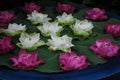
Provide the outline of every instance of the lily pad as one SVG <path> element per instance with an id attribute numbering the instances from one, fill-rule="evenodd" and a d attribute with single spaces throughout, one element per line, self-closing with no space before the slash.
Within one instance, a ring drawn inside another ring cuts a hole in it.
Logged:
<path id="1" fill-rule="evenodd" d="M 105 21 L 99 21 L 101 22 L 96 21 L 92 21 L 92 22 L 94 26 L 93 32 L 88 38 L 84 38 L 80 36 L 75 36 L 69 26 L 64 27 L 64 30 L 61 32 L 61 36 L 67 34 L 69 36 L 73 38 L 72 44 L 73 43 L 75 46 L 71 49 L 74 51 L 79 55 L 86 55 L 88 58 L 89 63 L 90 61 L 90 66 L 95 66 L 99 64 L 102 64 L 108 61 L 109 61 L 109 60 L 101 58 L 100 58 L 92 52 L 89 48 L 89 46 L 95 42 L 96 38 L 109 37 L 111 41 L 115 42 L 116 44 L 120 45 L 120 44 L 119 40 L 115 40 L 113 36 L 109 34 L 106 34 L 104 30 L 104 26 L 108 23 L 120 23 L 120 21 L 119 20 L 114 18 L 110 18 L 109 20 Z M 48 46 L 44 46 L 42 47 L 36 48 L 38 49 L 33 52 L 38 51 L 39 53 L 39 57 L 43 58 L 45 61 L 45 63 L 36 67 L 34 70 L 37 71 L 47 73 L 53 73 L 64 72 L 64 71 L 60 69 L 59 56 L 59 55 L 64 52 L 61 51 L 52 51 L 48 49 Z M 18 12 L 17 12 L 20 18 L 19 17 L 17 21 L 14 22 L 21 23 L 25 23 L 23 24 L 27 26 L 27 32 L 30 33 L 36 32 L 39 33 L 39 31 L 37 29 L 37 25 L 33 25 L 31 22 L 26 19 L 26 14 L 25 14 L 22 12 L 18 10 Z M 17 46 L 14 50 L 14 51 L 9 52 L 8 54 L 0 55 L 0 66 L 7 66 L 14 69 L 15 68 L 11 67 L 12 65 L 10 60 L 9 59 L 14 56 L 18 54 L 20 49 Z M 55 8 L 53 7 L 46 7 L 44 11 L 41 11 L 47 14 L 51 17 L 52 17 L 54 21 L 55 17 L 56 16 L 53 16 L 58 14 L 55 14 L 53 9 Z M 73 14 L 75 18 L 77 18 L 81 20 L 85 19 L 84 13 L 86 9 L 81 9 L 81 10 Z M 16 37 L 14 37 L 13 36 L 12 41 L 15 45 L 19 40 L 18 39 L 20 38 Z M 45 37 L 41 35 L 40 38 L 46 42 L 50 37 Z"/>

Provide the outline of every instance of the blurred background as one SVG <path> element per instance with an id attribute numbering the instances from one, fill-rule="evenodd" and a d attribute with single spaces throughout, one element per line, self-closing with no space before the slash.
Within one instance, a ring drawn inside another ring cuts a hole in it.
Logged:
<path id="1" fill-rule="evenodd" d="M 63 3 L 67 3 L 71 2 L 76 3 L 78 4 L 87 6 L 92 7 L 98 7 L 106 9 L 109 11 L 115 12 L 119 14 L 120 14 L 120 12 L 118 11 L 120 8 L 119 4 L 120 6 L 120 0 L 104 0 L 106 1 L 102 0 L 1 0 L 0 3 L 0 9 L 2 10 L 6 9 L 13 8 L 20 6 L 24 4 L 24 2 L 32 1 L 47 2 L 54 2 L 52 1 L 56 2 L 54 1 L 58 2 L 58 1 Z"/>
<path id="2" fill-rule="evenodd" d="M 58 1 L 63 3 L 67 3 L 71 2 L 76 3 L 78 4 L 87 6 L 92 7 L 97 7 L 102 8 L 110 12 L 116 13 L 116 14 L 120 15 L 120 9 L 119 11 L 120 7 L 119 4 L 120 6 L 120 0 L 0 0 L 0 10 L 10 9 L 13 8 L 18 7 L 25 4 L 23 3 L 26 2 L 33 1 L 46 2 L 47 3 L 48 1 L 48 3 L 53 1 L 56 2 L 54 1 L 58 2 Z"/>

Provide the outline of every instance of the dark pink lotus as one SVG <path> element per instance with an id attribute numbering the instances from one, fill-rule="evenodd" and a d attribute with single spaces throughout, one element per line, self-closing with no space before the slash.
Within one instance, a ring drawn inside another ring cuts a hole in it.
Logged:
<path id="1" fill-rule="evenodd" d="M 11 42 L 11 38 L 9 37 L 5 37 L 2 39 L 0 39 L 0 54 L 5 54 L 9 52 L 15 48 L 16 47 L 12 45 Z"/>
<path id="2" fill-rule="evenodd" d="M 111 42 L 109 38 L 103 38 L 101 39 L 96 39 L 96 41 L 94 45 L 93 43 L 90 47 L 91 50 L 99 56 L 105 58 L 109 58 L 117 55 L 120 48 L 117 44 Z"/>
<path id="3" fill-rule="evenodd" d="M 85 13 L 85 17 L 88 19 L 93 20 L 104 20 L 108 19 L 108 17 L 105 13 L 105 10 L 104 9 L 94 8 L 89 10 L 88 9 Z"/>
<path id="4" fill-rule="evenodd" d="M 106 25 L 105 28 L 106 33 L 113 34 L 111 35 L 118 37 L 116 36 L 120 36 L 120 24 L 114 23 L 110 23 Z"/>
<path id="5" fill-rule="evenodd" d="M 35 9 L 38 13 L 40 10 L 42 8 L 33 1 L 32 2 L 26 3 L 25 2 L 25 6 L 21 8 L 25 11 L 23 12 L 26 12 L 27 14 L 31 14 Z"/>
<path id="6" fill-rule="evenodd" d="M 57 8 L 56 6 L 56 11 L 59 13 L 63 13 L 64 12 L 69 13 L 73 13 L 74 12 L 76 8 L 70 4 L 64 4 L 58 3 Z"/>
<path id="7" fill-rule="evenodd" d="M 14 20 L 18 18 L 17 17 L 13 11 L 0 11 L 0 27 L 6 27 L 9 22 Z"/>
<path id="8" fill-rule="evenodd" d="M 12 60 L 14 64 L 13 63 L 13 67 L 14 67 L 25 70 L 30 70 L 39 65 L 45 62 L 44 61 L 42 58 L 38 58 L 38 52 L 35 52 L 31 53 L 27 52 L 24 50 L 20 50 L 19 55 L 17 56 L 12 57 L 10 60 Z"/>
<path id="9" fill-rule="evenodd" d="M 83 69 L 87 68 L 89 64 L 87 61 L 87 57 L 83 55 L 79 56 L 77 56 L 75 52 L 65 52 L 67 53 L 62 53 L 59 58 L 60 66 L 60 68 L 67 71 L 70 70 Z"/>

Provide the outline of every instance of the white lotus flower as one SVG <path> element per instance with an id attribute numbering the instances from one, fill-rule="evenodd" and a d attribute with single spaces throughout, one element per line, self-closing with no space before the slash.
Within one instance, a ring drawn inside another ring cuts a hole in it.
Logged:
<path id="1" fill-rule="evenodd" d="M 49 49 L 54 51 L 57 50 L 61 50 L 65 52 L 70 52 L 72 50 L 70 48 L 74 46 L 71 42 L 72 42 L 72 38 L 67 36 L 68 35 L 65 35 L 61 37 L 55 36 L 51 36 L 51 39 L 48 39 L 47 45 L 49 46 Z"/>
<path id="2" fill-rule="evenodd" d="M 61 16 L 58 16 L 56 17 L 58 22 L 62 25 L 69 25 L 74 23 L 75 22 L 75 18 L 71 15 L 73 14 L 68 14 L 64 12 Z"/>
<path id="3" fill-rule="evenodd" d="M 19 39 L 20 43 L 17 43 L 17 46 L 23 49 L 32 50 L 38 49 L 36 48 L 45 44 L 44 41 L 40 40 L 40 34 L 39 33 L 35 33 L 29 34 L 24 32 L 23 34 L 22 32 Z"/>
<path id="4" fill-rule="evenodd" d="M 27 17 L 28 15 L 27 19 L 29 20 L 34 24 L 41 24 L 45 22 L 47 22 L 52 19 L 47 17 L 49 16 L 46 14 L 39 13 L 35 10 L 31 13 L 33 14 L 28 14 Z"/>
<path id="5" fill-rule="evenodd" d="M 58 25 L 58 22 L 54 22 L 50 23 L 51 22 L 46 22 L 45 24 L 44 22 L 42 26 L 40 26 L 36 27 L 40 30 L 43 35 L 44 36 L 48 36 L 55 35 L 59 36 L 61 31 L 63 30 L 63 27 Z"/>
<path id="6" fill-rule="evenodd" d="M 19 24 L 15 23 L 11 24 L 12 23 L 9 24 L 7 29 L 3 29 L 3 32 L 7 34 L 9 36 L 14 36 L 23 32 L 26 30 L 26 25 Z"/>
<path id="7" fill-rule="evenodd" d="M 74 24 L 70 26 L 73 31 L 75 35 L 80 35 L 85 37 L 89 36 L 92 32 L 93 27 L 94 27 L 92 23 L 93 22 L 88 22 L 88 20 L 84 19 L 86 20 L 80 21 L 81 20 L 76 20 L 75 24 Z"/>

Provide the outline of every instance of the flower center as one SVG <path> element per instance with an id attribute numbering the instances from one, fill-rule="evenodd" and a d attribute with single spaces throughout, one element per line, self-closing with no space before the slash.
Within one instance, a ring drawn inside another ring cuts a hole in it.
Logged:
<path id="1" fill-rule="evenodd" d="M 24 54 L 23 57 L 23 59 L 25 59 L 29 57 L 31 55 L 29 54 Z"/>
<path id="2" fill-rule="evenodd" d="M 105 48 L 106 47 L 111 45 L 108 43 L 104 43 Z"/>

